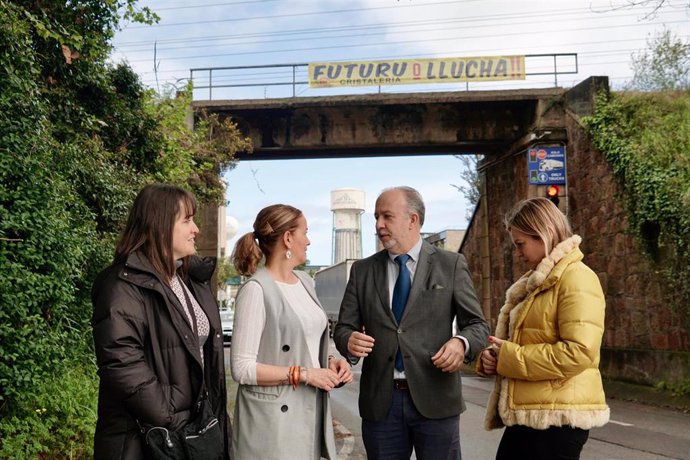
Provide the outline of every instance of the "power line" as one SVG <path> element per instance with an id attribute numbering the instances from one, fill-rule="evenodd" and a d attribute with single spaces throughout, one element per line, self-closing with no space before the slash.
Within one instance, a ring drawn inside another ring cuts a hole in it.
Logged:
<path id="1" fill-rule="evenodd" d="M 395 27 L 399 25 L 409 25 L 417 23 L 422 23 L 426 24 L 438 21 L 443 21 L 440 19 L 413 21 L 389 22 L 358 25 L 352 25 L 318 28 L 296 29 L 274 32 L 252 33 L 247 33 L 231 35 L 213 36 L 190 37 L 165 40 L 159 40 L 160 43 L 186 42 L 213 39 L 252 37 L 277 36 L 290 35 L 306 33 L 317 33 L 330 31 L 349 30 L 361 30 L 370 28 L 391 27 Z M 553 13 L 557 15 L 575 13 L 582 13 L 582 9 L 574 9 L 570 10 L 561 10 L 526 12 L 515 14 L 511 13 L 458 18 L 453 19 L 463 22 L 473 22 L 501 19 L 507 19 L 524 17 L 545 16 Z M 152 43 L 149 41 L 135 41 L 133 42 L 123 42 L 119 45 L 133 45 L 143 43 Z"/>
<path id="2" fill-rule="evenodd" d="M 281 32 L 268 34 L 246 34 L 204 39 L 196 39 L 190 40 L 184 43 L 199 41 L 216 41 L 249 38 L 254 36 L 259 37 L 294 35 L 305 35 L 300 37 L 290 38 L 283 38 L 279 40 L 262 40 L 229 43 L 234 46 L 243 45 L 267 44 L 279 42 L 306 40 L 308 34 L 345 31 L 347 34 L 336 35 L 335 33 L 326 36 L 314 37 L 320 39 L 349 38 L 352 32 L 374 29 L 376 32 L 358 34 L 358 37 L 367 36 L 374 36 L 387 34 L 418 33 L 433 31 L 438 32 L 455 29 L 455 27 L 437 27 L 441 25 L 449 25 L 467 22 L 467 18 L 453 18 L 442 20 L 426 20 L 395 24 L 391 29 L 381 30 L 381 24 L 366 26 L 342 27 L 327 29 L 317 29 L 313 31 L 296 33 Z M 222 43 L 210 44 L 206 43 L 201 45 L 193 45 L 162 47 L 158 46 L 158 50 L 167 51 L 181 49 L 206 48 L 210 46 L 222 46 Z M 491 27 L 515 26 L 528 24 L 532 24 L 535 16 L 530 16 L 528 21 L 522 22 L 515 22 L 514 18 L 508 22 L 492 23 Z M 148 51 L 153 42 L 139 42 L 140 44 L 127 46 L 117 45 L 118 51 L 131 46 L 139 46 L 140 50 L 130 50 L 133 52 Z M 403 27 L 420 27 L 428 25 L 436 27 L 410 30 Z M 157 40 L 155 44 L 170 43 L 174 41 Z M 183 43 L 178 38 L 174 43 Z M 574 20 L 580 19 L 570 16 L 569 19 Z M 547 18 L 551 15 L 543 15 Z M 607 28 L 611 26 L 601 26 Z"/>
<path id="3" fill-rule="evenodd" d="M 233 46 L 264 45 L 276 43 L 282 43 L 299 41 L 303 41 L 306 39 L 301 37 L 299 38 L 288 38 L 280 40 L 255 41 L 245 42 L 238 42 L 226 44 L 204 45 L 196 45 L 164 48 L 158 47 L 158 51 L 190 50 L 200 48 L 207 49 L 212 46 L 216 47 L 225 46 Z M 441 32 L 451 30 L 455 30 L 455 27 L 434 27 L 424 29 L 395 31 L 391 32 L 384 31 L 358 34 L 357 38 L 368 37 L 373 37 L 386 34 L 388 35 L 407 34 L 413 34 L 427 32 Z M 333 39 L 340 38 L 352 38 L 351 35 L 331 35 L 323 38 Z M 462 39 L 480 39 L 487 38 L 485 35 L 463 36 Z M 150 49 L 132 51 L 129 53 L 148 53 Z M 435 40 L 435 37 L 423 40 L 418 40 L 418 42 L 431 42 Z M 636 27 L 636 24 L 629 25 L 615 26 L 616 27 Z M 567 31 L 574 30 L 574 31 L 587 29 L 564 29 Z M 510 25 L 520 25 L 529 23 L 513 23 Z M 599 29 L 596 27 L 591 27 L 587 30 L 594 30 Z M 672 24 L 676 22 L 666 22 L 663 24 Z M 606 26 L 608 30 L 612 26 Z"/>
<path id="4" fill-rule="evenodd" d="M 290 48 L 263 50 L 255 50 L 240 52 L 186 56 L 171 56 L 170 59 L 175 59 L 196 60 L 200 59 L 251 55 L 274 54 L 286 52 L 294 52 L 315 51 L 329 49 L 360 48 L 376 46 L 380 46 L 380 43 L 362 43 L 358 44 L 347 44 L 337 45 L 331 44 L 326 46 L 314 47 Z M 447 37 L 418 40 L 410 40 L 390 41 L 385 43 L 386 46 L 414 44 L 434 42 L 434 43 L 453 40 L 462 40 L 488 38 L 485 36 L 455 36 Z M 583 28 L 567 29 L 569 31 L 578 31 L 599 30 L 603 27 L 587 27 Z M 626 25 L 608 26 L 607 29 L 637 27 L 637 24 L 624 24 Z M 513 37 L 515 33 L 507 33 L 503 34 L 492 34 L 491 38 L 502 37 Z M 520 36 L 540 34 L 545 30 L 537 30 L 539 31 L 525 32 Z M 137 59 L 129 62 L 135 63 L 148 61 L 150 59 Z M 685 21 L 668 21 L 664 24 L 671 24 L 682 23 Z"/>
<path id="5" fill-rule="evenodd" d="M 222 6 L 234 6 L 242 4 L 249 4 L 262 3 L 275 2 L 279 0 L 243 0 L 245 1 L 226 2 L 222 3 L 208 4 L 200 4 L 188 5 L 184 6 L 172 7 L 152 8 L 153 12 L 164 11 L 176 10 L 189 9 L 197 9 L 213 7 Z"/>
<path id="6" fill-rule="evenodd" d="M 389 29 L 400 26 L 420 24 L 424 25 L 438 23 L 472 23 L 490 21 L 495 21 L 501 19 L 512 20 L 526 18 L 534 19 L 539 17 L 543 18 L 550 17 L 554 18 L 565 17 L 570 20 L 577 19 L 571 15 L 576 14 L 591 17 L 592 12 L 579 8 L 566 10 L 560 9 L 546 11 L 542 9 L 535 11 L 525 11 L 518 13 L 511 13 L 473 16 L 473 17 L 430 19 L 415 21 L 406 21 L 330 27 L 285 30 L 274 32 L 249 33 L 226 35 L 181 37 L 155 41 L 160 44 L 171 43 L 188 43 L 196 41 L 205 41 L 252 37 L 259 38 L 263 37 L 310 34 L 315 33 L 324 33 L 332 31 L 354 31 L 385 27 Z M 120 48 L 141 45 L 153 45 L 153 40 L 139 40 L 127 42 L 120 42 L 116 45 Z M 628 14 L 618 14 L 616 19 L 640 15 L 638 13 L 632 12 Z M 604 17 L 600 19 L 610 19 Z"/>
<path id="7" fill-rule="evenodd" d="M 302 29 L 282 30 L 272 32 L 190 37 L 155 41 L 158 43 L 205 42 L 204 49 L 221 45 L 207 43 L 211 41 L 245 40 L 227 45 L 235 47 L 255 45 L 268 45 L 306 39 L 299 36 L 311 35 L 313 40 L 329 40 L 347 38 L 351 35 L 342 36 L 342 32 L 353 32 L 370 31 L 365 33 L 358 33 L 357 37 L 367 39 L 371 42 L 371 38 L 381 34 L 370 29 L 385 27 L 388 34 L 406 33 L 410 35 L 429 32 L 429 28 L 424 26 L 434 25 L 433 32 L 443 32 L 452 28 L 437 26 L 470 23 L 470 26 L 462 27 L 463 32 L 478 28 L 516 26 L 531 24 L 542 28 L 538 33 L 544 32 L 543 27 L 547 22 L 545 18 L 566 19 L 572 21 L 589 18 L 589 14 L 581 9 L 572 9 L 479 15 L 473 17 L 430 19 L 371 24 Z M 320 47 L 303 47 L 299 49 L 285 49 L 227 53 L 201 56 L 169 56 L 166 60 L 215 58 L 248 55 L 262 55 L 269 54 L 327 50 L 341 48 L 361 49 L 379 45 L 374 43 L 355 43 Z M 409 40 L 379 43 L 383 46 L 403 45 L 413 43 L 440 43 L 453 40 L 459 41 L 503 37 L 513 37 L 518 34 L 505 33 L 431 38 L 419 40 Z M 551 32 L 590 31 L 626 27 L 649 26 L 658 25 L 658 22 L 649 21 L 641 24 L 628 24 L 613 26 L 597 26 L 555 30 Z M 130 50 L 145 45 L 146 41 L 121 42 L 117 49 L 126 54 L 143 53 L 149 50 Z M 565 43 L 561 46 L 611 45 L 616 42 L 634 42 L 640 40 L 612 40 L 583 43 Z M 578 57 L 590 56 L 619 55 L 626 51 L 607 52 L 609 50 L 601 51 L 583 52 L 578 50 Z M 172 46 L 170 47 L 158 47 L 158 51 L 191 50 L 199 46 Z M 302 13 L 306 15 L 325 14 L 348 11 L 362 11 L 384 7 Z M 196 6 L 220 6 L 243 3 L 263 3 L 256 0 L 243 2 L 230 2 Z M 427 53 L 415 55 L 423 58 L 436 57 L 445 52 L 437 50 L 432 54 Z M 448 1 L 423 4 L 418 6 L 446 5 L 452 3 L 464 3 L 460 1 L 452 2 Z M 157 72 L 166 75 L 178 72 L 189 72 L 187 68 Z M 250 18 L 257 19 L 290 17 L 294 15 L 275 15 Z M 634 16 L 634 12 L 616 15 L 615 19 Z M 660 21 L 663 25 L 685 23 L 685 21 Z M 285 37 L 277 40 L 247 40 L 251 38 L 262 38 Z M 378 59 L 375 57 L 352 57 L 346 60 Z M 622 64 L 628 61 L 613 62 L 609 60 L 602 65 Z M 597 64 L 589 64 L 581 59 L 579 63 L 580 67 Z M 133 63 L 149 61 L 149 58 L 129 61 Z M 395 59 L 389 53 L 379 59 Z M 515 19 L 530 18 L 527 22 L 515 22 Z M 447 53 L 457 54 L 457 46 Z M 472 51 L 464 50 L 464 56 L 472 55 Z M 481 26 L 476 24 L 489 21 L 493 23 Z M 532 32 L 519 32 L 522 37 Z M 184 9 L 190 7 L 184 6 L 169 9 Z M 149 75 L 155 72 L 144 72 L 139 75 Z M 204 24 L 218 21 L 199 21 Z M 505 47 L 498 51 L 505 55 Z M 549 43 L 550 46 L 560 46 L 555 43 Z M 268 77 L 265 71 L 261 77 Z M 125 53 L 125 48 L 130 48 L 129 52 Z M 591 22 L 599 20 L 595 17 Z M 485 49 L 480 53 L 488 53 Z M 284 38 L 294 36 L 299 38 Z M 400 5 L 395 8 L 408 6 Z M 601 17 L 607 20 L 611 18 Z"/>
<path id="8" fill-rule="evenodd" d="M 193 25 L 203 25 L 215 23 L 237 22 L 298 17 L 314 16 L 368 11 L 392 9 L 393 8 L 413 8 L 458 3 L 464 3 L 459 0 L 452 0 L 448 1 L 419 4 L 386 6 L 378 7 L 358 8 L 298 13 L 293 13 L 277 15 L 237 18 L 200 21 L 183 22 L 163 24 L 155 24 L 148 26 L 144 26 L 130 27 L 131 30 L 157 27 L 171 27 Z M 481 1 L 479 0 L 467 0 L 470 1 Z"/>

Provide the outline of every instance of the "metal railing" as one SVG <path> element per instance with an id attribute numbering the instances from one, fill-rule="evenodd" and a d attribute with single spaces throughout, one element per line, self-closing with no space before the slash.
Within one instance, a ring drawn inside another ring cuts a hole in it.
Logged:
<path id="1" fill-rule="evenodd" d="M 195 91 L 208 89 L 208 99 L 213 100 L 213 91 L 224 88 L 270 87 L 292 86 L 292 97 L 296 97 L 298 93 L 298 87 L 304 86 L 308 88 L 307 63 L 215 67 L 195 68 L 190 69 L 190 77 Z M 578 61 L 576 53 L 556 53 L 552 54 L 525 54 L 525 66 L 526 70 L 530 67 L 531 60 L 536 70 L 524 72 L 526 77 L 543 76 L 553 76 L 553 83 L 557 88 L 559 75 L 578 74 Z M 549 62 L 550 69 L 542 70 L 544 64 L 536 62 Z M 466 90 L 470 90 L 470 83 L 479 84 L 484 82 L 465 82 Z M 564 59 L 568 59 L 567 64 L 558 64 Z M 340 87 L 341 95 L 345 89 Z M 321 88 L 312 88 L 317 92 Z M 377 90 L 381 93 L 381 85 Z"/>

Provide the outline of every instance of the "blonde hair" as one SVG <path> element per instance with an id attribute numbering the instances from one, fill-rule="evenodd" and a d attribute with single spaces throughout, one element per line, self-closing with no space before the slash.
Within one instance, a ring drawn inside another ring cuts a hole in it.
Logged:
<path id="1" fill-rule="evenodd" d="M 234 265 L 241 275 L 251 275 L 256 272 L 259 263 L 263 256 L 269 257 L 274 250 L 277 242 L 286 231 L 294 231 L 298 226 L 298 220 L 303 214 L 299 209 L 283 204 L 275 204 L 263 208 L 258 214 L 253 225 L 254 231 L 246 233 L 237 242 L 231 256 Z"/>
<path id="2" fill-rule="evenodd" d="M 561 242 L 573 235 L 570 225 L 565 215 L 560 211 L 556 205 L 546 198 L 537 197 L 519 201 L 510 212 L 506 214 L 504 222 L 507 230 L 514 229 L 533 237 L 538 238 L 544 243 L 546 256 Z"/>

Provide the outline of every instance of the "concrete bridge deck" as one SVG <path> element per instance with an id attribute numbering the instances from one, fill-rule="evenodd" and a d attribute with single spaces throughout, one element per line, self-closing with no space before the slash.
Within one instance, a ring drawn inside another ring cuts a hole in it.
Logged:
<path id="1" fill-rule="evenodd" d="M 504 152 L 516 142 L 544 123 L 545 114 L 551 106 L 564 98 L 566 90 L 559 88 L 543 89 L 488 91 L 350 95 L 319 97 L 241 100 L 197 101 L 193 103 L 194 112 L 202 110 L 234 119 L 243 133 L 252 139 L 254 150 L 252 154 L 240 154 L 239 159 L 288 159 L 399 155 L 480 153 L 485 154 Z M 552 119 L 545 124 L 558 130 Z"/>

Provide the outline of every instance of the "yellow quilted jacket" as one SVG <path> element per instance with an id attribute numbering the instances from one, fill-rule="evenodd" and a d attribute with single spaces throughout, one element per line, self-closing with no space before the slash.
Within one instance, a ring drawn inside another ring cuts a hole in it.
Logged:
<path id="1" fill-rule="evenodd" d="M 576 235 L 559 244 L 535 269 L 527 273 L 508 289 L 504 306 L 500 309 L 495 336 L 506 340 L 498 353 L 496 384 L 488 402 L 485 423 L 487 430 L 504 426 L 521 425 L 539 429 L 567 425 L 584 429 L 601 426 L 608 422 L 610 412 L 606 402 L 599 368 L 600 350 L 604 327 L 605 301 L 599 280 L 595 273 L 582 262 L 583 255 L 579 248 L 581 238 Z M 481 359 L 477 369 L 481 374 Z"/>

